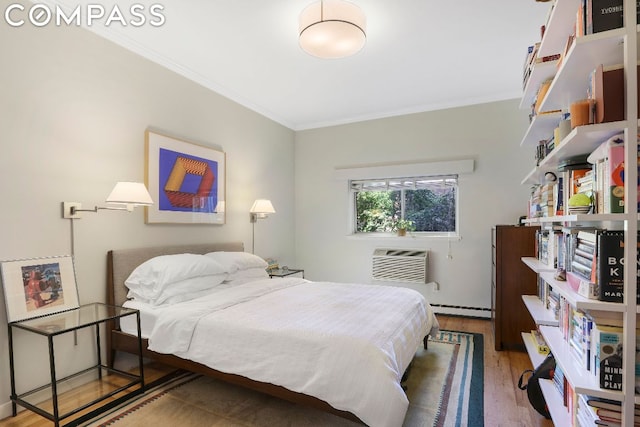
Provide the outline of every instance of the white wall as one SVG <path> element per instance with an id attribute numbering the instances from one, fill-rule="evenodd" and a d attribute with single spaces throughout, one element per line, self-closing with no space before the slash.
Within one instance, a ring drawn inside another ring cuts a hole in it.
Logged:
<path id="1" fill-rule="evenodd" d="M 195 142 L 224 150 L 227 155 L 227 224 L 222 226 L 202 225 L 145 225 L 143 211 L 87 213 L 74 223 L 77 278 L 81 303 L 106 300 L 106 253 L 109 249 L 175 243 L 240 240 L 251 250 L 251 227 L 248 210 L 255 198 L 270 198 L 278 212 L 256 226 L 256 254 L 272 256 L 291 264 L 295 262 L 293 233 L 294 211 L 294 132 L 82 29 L 26 26 L 19 28 L 0 25 L 0 51 L 2 55 L 0 70 L 0 132 L 3 150 L 0 156 L 0 196 L 2 203 L 0 214 L 0 260 L 70 254 L 70 221 L 61 218 L 61 201 L 79 201 L 86 207 L 102 204 L 115 182 L 122 180 L 144 181 L 144 130 L 149 127 Z M 32 384 L 47 378 L 45 350 L 33 340 L 19 336 L 20 345 L 27 343 L 27 353 L 21 357 L 20 383 Z M 7 335 L 4 295 L 0 295 L 0 418 L 9 415 L 8 397 L 10 393 Z M 58 349 L 60 372 L 71 369 L 80 354 L 88 358 L 86 348 L 78 350 L 67 342 Z M 5 9 L 10 2 L 0 0 L 1 10 Z"/>
<path id="2" fill-rule="evenodd" d="M 529 188 L 519 185 L 526 172 L 533 167 L 533 151 L 521 148 L 519 143 L 528 124 L 526 112 L 518 110 L 517 101 L 500 102 L 403 116 L 353 124 L 298 132 L 296 136 L 295 168 L 296 172 L 296 245 L 298 267 L 304 268 L 307 279 L 371 283 L 371 255 L 376 247 L 425 248 L 430 250 L 430 280 L 438 283 L 441 289 L 436 292 L 433 284 L 411 286 L 422 292 L 431 303 L 473 307 L 490 308 L 490 229 L 494 224 L 516 224 L 520 216 L 526 214 Z M 460 219 L 459 229 L 463 240 L 451 242 L 451 259 L 447 259 L 448 243 L 447 239 L 405 238 L 366 239 L 350 237 L 348 231 L 348 209 L 347 182 L 334 179 L 334 171 L 337 167 L 459 159 L 475 159 L 475 172 L 459 175 Z M 472 312 L 438 309 L 443 312 L 489 316 L 489 312 L 478 311 Z"/>

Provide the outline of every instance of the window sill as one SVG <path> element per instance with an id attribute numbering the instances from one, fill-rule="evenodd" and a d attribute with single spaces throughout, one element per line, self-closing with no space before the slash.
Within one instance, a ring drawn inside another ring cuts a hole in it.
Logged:
<path id="1" fill-rule="evenodd" d="M 354 240 L 373 241 L 377 240 L 386 241 L 397 241 L 420 240 L 452 240 L 457 241 L 461 240 L 461 236 L 453 233 L 434 234 L 418 233 L 407 233 L 406 236 L 401 236 L 391 233 L 373 233 L 369 234 L 365 233 L 353 233 L 346 236 L 348 240 Z"/>

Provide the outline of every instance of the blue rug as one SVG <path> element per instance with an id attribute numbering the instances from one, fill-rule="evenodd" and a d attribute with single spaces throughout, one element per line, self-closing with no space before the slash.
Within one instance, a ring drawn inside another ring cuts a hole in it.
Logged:
<path id="1" fill-rule="evenodd" d="M 413 363 L 408 380 L 405 385 L 410 403 L 409 410 L 404 423 L 404 427 L 432 426 L 437 427 L 484 427 L 484 391 L 483 387 L 484 377 L 484 346 L 482 334 L 442 330 L 434 337 L 430 338 L 427 350 L 419 350 Z"/>

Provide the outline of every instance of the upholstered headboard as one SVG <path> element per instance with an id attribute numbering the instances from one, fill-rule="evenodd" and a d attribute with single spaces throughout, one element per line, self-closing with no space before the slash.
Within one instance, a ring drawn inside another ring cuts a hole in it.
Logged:
<path id="1" fill-rule="evenodd" d="M 126 301 L 128 290 L 124 285 L 125 281 L 136 267 L 155 256 L 185 253 L 203 254 L 215 251 L 244 251 L 243 242 L 226 242 L 220 243 L 161 246 L 140 248 L 113 250 L 109 251 L 107 255 L 107 302 L 110 304 L 121 305 Z"/>

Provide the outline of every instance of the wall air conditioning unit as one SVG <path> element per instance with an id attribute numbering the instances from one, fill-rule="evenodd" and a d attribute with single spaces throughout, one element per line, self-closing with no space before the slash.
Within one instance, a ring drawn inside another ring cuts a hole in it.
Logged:
<path id="1" fill-rule="evenodd" d="M 372 274 L 373 280 L 419 283 L 427 283 L 428 259 L 428 250 L 404 249 L 375 249 L 373 253 L 372 262 Z"/>

